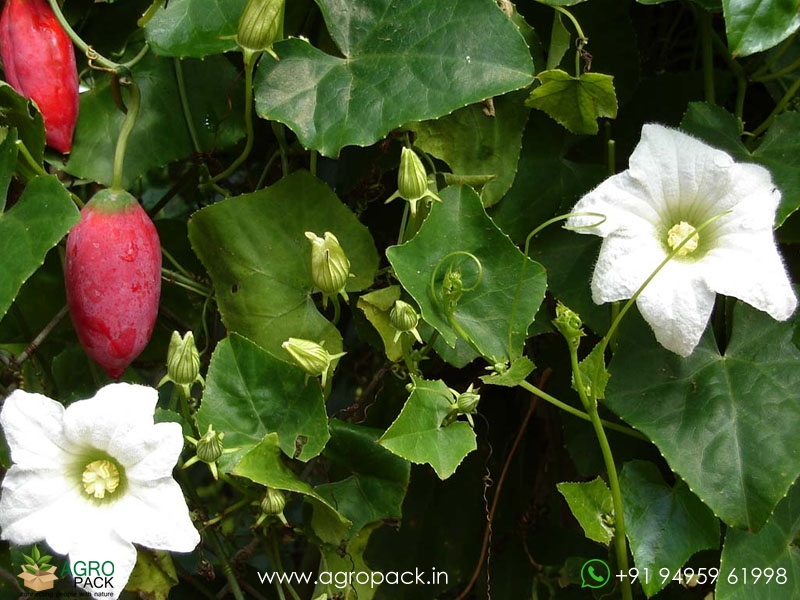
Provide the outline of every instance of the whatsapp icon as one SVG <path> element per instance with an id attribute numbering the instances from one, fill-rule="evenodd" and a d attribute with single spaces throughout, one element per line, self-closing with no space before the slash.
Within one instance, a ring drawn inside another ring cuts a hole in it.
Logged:
<path id="1" fill-rule="evenodd" d="M 603 561 L 599 559 L 590 559 L 583 564 L 581 571 L 582 588 L 586 587 L 596 589 L 601 588 L 607 584 L 610 579 L 611 573 L 609 566 Z"/>

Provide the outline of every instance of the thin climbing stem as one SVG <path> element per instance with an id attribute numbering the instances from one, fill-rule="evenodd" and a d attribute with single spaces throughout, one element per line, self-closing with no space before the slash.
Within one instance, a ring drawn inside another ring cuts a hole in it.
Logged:
<path id="1" fill-rule="evenodd" d="M 285 133 L 282 125 L 272 121 L 271 127 L 279 145 L 282 171 L 282 176 L 285 177 L 289 175 L 289 163 L 288 159 L 289 151 Z"/>
<path id="2" fill-rule="evenodd" d="M 212 528 L 207 530 L 208 534 L 205 539 L 210 543 L 220 563 L 220 567 L 228 582 L 231 592 L 236 600 L 245 600 L 243 593 L 220 541 L 217 532 Z"/>
<path id="3" fill-rule="evenodd" d="M 752 137 L 757 137 L 766 131 L 778 115 L 783 112 L 790 102 L 800 89 L 800 78 L 798 78 L 789 88 L 770 114 L 752 133 Z"/>
<path id="4" fill-rule="evenodd" d="M 507 475 L 510 465 L 537 405 L 537 398 L 534 396 L 529 403 L 528 408 L 516 435 L 504 464 L 496 486 L 487 518 L 487 523 L 484 532 L 481 549 L 480 556 L 469 582 L 456 599 L 457 600 L 464 600 L 476 583 L 483 566 L 485 556 L 488 548 L 492 524 L 499 501 L 500 493 Z"/>
<path id="5" fill-rule="evenodd" d="M 704 81 L 704 87 L 705 101 L 714 104 L 716 103 L 715 96 L 714 68 L 713 63 L 713 48 L 712 41 L 713 31 L 712 27 L 711 16 L 708 11 L 700 9 L 698 15 L 698 19 L 700 23 L 702 57 Z"/>
<path id="6" fill-rule="evenodd" d="M 592 418 L 589 414 L 567 404 L 526 381 L 522 381 L 519 386 L 560 409 L 576 417 L 588 422 L 592 422 Z M 647 437 L 637 431 L 620 424 L 601 419 L 602 425 L 607 428 L 637 439 L 645 441 L 650 441 Z"/>
<path id="7" fill-rule="evenodd" d="M 130 135 L 133 129 L 139 110 L 141 97 L 138 86 L 132 79 L 127 79 L 127 86 L 129 90 L 128 109 L 122 124 L 117 141 L 114 158 L 112 180 L 110 189 L 115 190 L 123 190 L 123 182 L 124 160 Z"/>
<path id="8" fill-rule="evenodd" d="M 52 331 L 61 321 L 66 315 L 68 311 L 68 306 L 65 305 L 50 321 L 22 352 L 13 359 L 14 363 L 18 366 L 25 362 L 33 353 Z"/>
<path id="9" fill-rule="evenodd" d="M 230 176 L 248 157 L 252 149 L 254 142 L 253 109 L 253 73 L 255 65 L 261 53 L 246 51 L 244 52 L 245 68 L 245 111 L 244 115 L 246 134 L 246 143 L 241 153 L 228 168 L 210 179 L 210 183 L 216 183 Z"/>
<path id="10" fill-rule="evenodd" d="M 197 281 L 180 273 L 162 267 L 161 272 L 161 276 L 164 281 L 171 283 L 202 296 L 207 297 L 211 294 L 211 290 L 208 287 Z"/>
<path id="11" fill-rule="evenodd" d="M 64 16 L 59 5 L 57 0 L 48 0 L 50 6 L 56 18 L 61 26 L 73 42 L 90 61 L 90 66 L 95 66 L 107 71 L 122 75 L 127 74 L 131 68 L 137 64 L 146 54 L 150 47 L 146 43 L 138 54 L 132 59 L 124 63 L 118 63 L 107 58 L 99 54 L 76 33 Z"/>
<path id="12" fill-rule="evenodd" d="M 603 425 L 598 413 L 597 402 L 596 398 L 587 396 L 587 389 L 585 385 L 577 354 L 578 343 L 569 345 L 571 364 L 576 387 L 582 403 L 591 420 L 600 447 L 607 473 L 614 509 L 614 531 L 615 551 L 617 559 L 617 567 L 620 572 L 627 573 L 629 565 L 628 560 L 626 532 L 621 489 L 613 456 Z M 632 600 L 631 580 L 625 576 L 621 581 L 622 600 Z"/>
<path id="13" fill-rule="evenodd" d="M 173 62 L 178 90 L 180 100 L 185 121 L 189 132 L 193 147 L 195 152 L 199 154 L 202 152 L 188 99 L 181 59 L 174 57 Z"/>

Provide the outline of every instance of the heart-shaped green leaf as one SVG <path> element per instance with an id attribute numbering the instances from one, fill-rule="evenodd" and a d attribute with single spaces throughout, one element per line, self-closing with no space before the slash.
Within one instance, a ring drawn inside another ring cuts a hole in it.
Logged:
<path id="1" fill-rule="evenodd" d="M 423 319 L 437 330 L 452 348 L 462 333 L 467 335 L 476 349 L 493 364 L 518 358 L 528 329 L 542 301 L 546 286 L 546 277 L 542 266 L 525 257 L 487 215 L 477 194 L 470 187 L 449 187 L 440 194 L 443 202 L 434 204 L 429 215 L 417 235 L 408 243 L 388 248 L 387 255 L 402 285 L 414 298 L 420 307 Z M 458 270 L 464 291 L 457 300 L 452 314 L 448 314 L 445 279 Z"/>
<path id="2" fill-rule="evenodd" d="M 233 333 L 217 345 L 211 360 L 201 407 L 197 413 L 197 421 L 202 434 L 211 424 L 217 432 L 224 433 L 225 448 L 239 448 L 238 452 L 220 458 L 221 469 L 230 471 L 244 454 L 260 443 L 266 434 L 274 432 L 278 434 L 281 448 L 287 456 L 305 461 L 319 454 L 329 439 L 325 407 L 319 381 L 312 379 L 306 380 L 306 375 L 300 368 L 278 360 L 252 342 Z"/>
<path id="3" fill-rule="evenodd" d="M 664 349 L 654 341 L 652 334 L 638 318 L 634 326 L 624 330 L 610 368 L 611 375 L 606 398 L 607 405 L 622 418 L 648 436 L 659 448 L 671 467 L 707 505 L 729 525 L 755 531 L 766 522 L 776 505 L 800 473 L 800 409 L 796 396 L 800 381 L 800 352 L 793 343 L 793 323 L 778 323 L 767 315 L 740 303 L 734 309 L 732 337 L 724 355 L 719 354 L 709 329 L 693 353 L 684 359 Z"/>
<path id="4" fill-rule="evenodd" d="M 218 54 L 237 49 L 235 37 L 239 20 L 247 0 L 169 0 L 168 4 L 155 12 L 144 28 L 146 38 L 150 46 L 156 54 L 169 56 L 202 58 L 212 54 Z"/>
<path id="5" fill-rule="evenodd" d="M 265 189 L 252 194 L 226 199 L 195 213 L 189 224 L 189 237 L 193 248 L 209 271 L 216 288 L 216 296 L 224 323 L 230 330 L 238 332 L 279 357 L 290 358 L 279 346 L 290 337 L 326 342 L 325 349 L 332 354 L 341 352 L 341 337 L 337 329 L 319 313 L 311 296 L 314 286 L 311 275 L 311 246 L 304 232 L 310 231 L 321 237 L 326 230 L 336 235 L 350 262 L 353 277 L 348 280 L 347 290 L 356 291 L 371 285 L 378 263 L 378 257 L 370 233 L 325 184 L 301 170 Z"/>
<path id="6" fill-rule="evenodd" d="M 397 455 L 417 464 L 429 463 L 441 479 L 445 479 L 452 475 L 465 456 L 476 449 L 476 436 L 469 424 L 463 421 L 454 421 L 443 425 L 452 408 L 451 402 L 452 396 L 447 387 L 442 381 L 427 381 L 412 375 L 413 389 L 401 413 L 379 440 L 381 445 Z"/>
<path id="7" fill-rule="evenodd" d="M 564 482 L 557 485 L 559 492 L 563 495 L 569 506 L 571 511 L 583 529 L 587 538 L 608 546 L 613 538 L 614 509 L 611 493 L 604 481 L 598 477 L 590 482 Z"/>
<path id="8" fill-rule="evenodd" d="M 18 202 L 9 210 L 0 215 L 0 256 L 7 257 L 0 265 L 0 319 L 4 316 L 13 302 L 21 286 L 43 263 L 47 252 L 61 240 L 78 221 L 80 215 L 71 198 L 60 181 L 53 175 L 37 177 L 29 182 Z"/>
<path id="9" fill-rule="evenodd" d="M 800 579 L 796 576 L 800 571 L 800 551 L 797 546 L 800 529 L 800 486 L 795 485 L 777 507 L 765 526 L 758 533 L 749 533 L 731 528 L 727 530 L 720 563 L 720 577 L 715 590 L 715 600 L 749 600 L 756 597 L 760 600 L 794 600 L 800 596 Z"/>
<path id="10" fill-rule="evenodd" d="M 530 107 L 542 110 L 572 133 L 593 135 L 599 132 L 597 121 L 599 117 L 615 118 L 617 114 L 617 100 L 612 76 L 599 73 L 584 73 L 576 78 L 559 69 L 555 69 L 537 74 L 541 85 L 532 91 L 526 103 Z"/>
<path id="11" fill-rule="evenodd" d="M 404 123 L 438 117 L 469 104 L 528 85 L 534 73 L 529 51 L 517 28 L 492 0 L 462 0 L 458 2 L 432 2 L 428 0 L 404 0 L 401 4 L 390 0 L 318 0 L 332 38 L 341 52 L 341 57 L 326 54 L 302 39 L 289 39 L 275 44 L 274 49 L 280 60 L 265 56 L 259 64 L 255 85 L 257 113 L 263 118 L 280 121 L 292 128 L 304 146 L 315 149 L 326 156 L 336 156 L 345 145 L 369 145 Z"/>
<path id="12" fill-rule="evenodd" d="M 719 522 L 710 509 L 706 506 L 679 480 L 674 487 L 669 487 L 663 480 L 656 465 L 645 461 L 632 461 L 624 465 L 620 478 L 623 495 L 626 528 L 636 566 L 641 574 L 646 567 L 652 576 L 639 580 L 648 598 L 660 591 L 670 581 L 656 575 L 662 567 L 673 573 L 680 569 L 691 556 L 700 550 L 718 548 L 720 536 Z"/>
<path id="13" fill-rule="evenodd" d="M 800 27 L 800 15 L 798 2 L 794 0 L 775 1 L 771 0 L 722 0 L 723 12 L 725 19 L 728 45 L 733 55 L 745 56 L 771 48 L 785 39 Z"/>

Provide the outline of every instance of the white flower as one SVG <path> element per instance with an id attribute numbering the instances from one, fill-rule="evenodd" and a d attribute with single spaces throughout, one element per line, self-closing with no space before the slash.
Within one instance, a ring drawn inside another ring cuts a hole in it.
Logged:
<path id="1" fill-rule="evenodd" d="M 774 240 L 773 224 L 780 197 L 768 171 L 759 165 L 735 162 L 727 153 L 713 148 L 681 132 L 650 123 L 642 129 L 642 137 L 630 158 L 630 169 L 609 178 L 575 204 L 574 213 L 599 213 L 607 217 L 600 225 L 596 216 L 570 217 L 568 227 L 582 227 L 576 231 L 605 237 L 590 285 L 595 304 L 629 299 L 665 258 L 690 232 L 715 216 L 725 214 L 690 239 L 645 288 L 636 304 L 663 347 L 687 357 L 698 343 L 712 312 L 716 293 L 733 296 L 783 321 L 794 312 L 797 301 Z"/>
<path id="2" fill-rule="evenodd" d="M 24 546 L 44 539 L 57 554 L 68 554 L 72 566 L 78 561 L 111 561 L 113 565 L 113 599 L 117 597 L 127 583 L 136 561 L 135 543 L 151 548 L 181 552 L 193 551 L 200 538 L 190 519 L 183 493 L 171 474 L 183 444 L 181 428 L 177 423 L 154 423 L 153 416 L 158 393 L 152 388 L 117 382 L 102 388 L 93 398 L 72 403 L 68 408 L 42 395 L 17 390 L 5 400 L 0 419 L 11 453 L 12 464 L 3 481 L 0 502 L 1 538 Z M 108 588 L 90 589 L 86 591 L 111 592 Z"/>

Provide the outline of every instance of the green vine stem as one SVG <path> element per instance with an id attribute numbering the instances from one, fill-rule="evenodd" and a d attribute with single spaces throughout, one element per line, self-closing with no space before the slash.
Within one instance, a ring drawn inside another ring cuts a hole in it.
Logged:
<path id="1" fill-rule="evenodd" d="M 534 237 L 548 226 L 575 216 L 587 216 L 596 217 L 600 219 L 597 223 L 593 223 L 587 226 L 573 227 L 568 229 L 574 231 L 586 228 L 596 227 L 606 221 L 606 216 L 600 213 L 586 212 L 580 213 L 570 213 L 559 215 L 548 220 L 543 223 L 530 232 L 526 238 L 524 246 L 522 264 L 518 279 L 509 320 L 508 341 L 508 350 L 509 356 L 511 356 L 513 331 L 512 330 L 525 273 L 529 256 L 530 245 Z"/>
<path id="2" fill-rule="evenodd" d="M 572 369 L 578 394 L 584 407 L 590 418 L 600 447 L 607 473 L 614 509 L 614 542 L 618 570 L 627 574 L 629 566 L 622 494 L 614 459 L 602 422 L 599 417 L 596 398 L 588 398 L 579 363 L 577 352 L 579 344 L 568 344 Z M 622 600 L 632 600 L 631 580 L 625 576 L 621 581 Z M 692 238 L 688 236 L 685 241 Z"/>
<path id="3" fill-rule="evenodd" d="M 271 528 L 268 535 L 269 541 L 269 553 L 275 568 L 279 575 L 276 585 L 279 595 L 283 598 L 283 593 L 281 583 L 285 585 L 294 600 L 300 600 L 300 597 L 291 584 L 288 578 L 284 577 L 284 570 L 280 554 L 280 549 L 278 543 L 276 532 Z"/>
<path id="4" fill-rule="evenodd" d="M 185 276 L 180 273 L 162 267 L 161 272 L 161 276 L 164 281 L 171 283 L 204 297 L 207 297 L 211 295 L 211 290 L 207 287 L 191 278 Z"/>
<path id="5" fill-rule="evenodd" d="M 124 165 L 124 161 L 130 134 L 134 126 L 139 111 L 141 98 L 138 86 L 132 79 L 128 79 L 124 82 L 129 89 L 128 110 L 124 118 L 117 141 L 114 159 L 112 180 L 110 189 L 115 190 L 122 190 Z"/>
<path id="6" fill-rule="evenodd" d="M 704 81 L 704 87 L 705 101 L 712 104 L 716 104 L 715 93 L 712 36 L 713 32 L 710 12 L 700 8 L 696 16 L 700 26 L 702 57 Z"/>
<path id="7" fill-rule="evenodd" d="M 189 104 L 182 65 L 182 61 L 178 58 L 174 58 L 173 63 L 181 106 L 194 151 L 199 155 L 201 152 L 201 147 Z"/>
<path id="8" fill-rule="evenodd" d="M 13 363 L 18 366 L 25 362 L 33 353 L 44 340 L 60 322 L 66 315 L 68 311 L 68 306 L 64 306 L 50 321 L 22 352 L 13 359 Z"/>
<path id="9" fill-rule="evenodd" d="M 19 153 L 22 154 L 26 164 L 33 170 L 33 176 L 48 176 L 49 174 L 33 157 L 25 145 L 23 141 L 18 139 L 15 143 Z M 83 208 L 84 202 L 75 194 L 71 191 L 67 190 L 71 198 L 78 208 Z"/>
<path id="10" fill-rule="evenodd" d="M 752 132 L 752 137 L 757 137 L 766 131 L 774 120 L 787 106 L 800 89 L 800 78 L 798 78 L 790 87 L 767 118 Z"/>
<path id="11" fill-rule="evenodd" d="M 759 69 L 754 72 L 751 79 L 755 81 L 759 80 L 762 75 L 767 72 L 772 65 L 790 48 L 793 46 L 796 37 L 800 34 L 800 29 L 788 37 L 776 51 L 772 53 Z"/>
<path id="12" fill-rule="evenodd" d="M 741 125 L 743 117 L 744 105 L 748 82 L 744 70 L 740 64 L 730 56 L 729 50 L 725 44 L 716 33 L 712 31 L 712 41 L 718 56 L 722 58 L 737 80 L 737 93 L 734 112 Z"/>
<path id="13" fill-rule="evenodd" d="M 588 422 L 592 422 L 592 418 L 589 414 L 571 406 L 526 381 L 522 381 L 519 386 L 527 391 L 566 412 L 576 417 Z M 637 431 L 620 424 L 600 419 L 602 426 L 639 440 L 650 442 L 649 438 Z"/>
<path id="14" fill-rule="evenodd" d="M 221 564 L 221 568 L 227 580 L 235 600 L 245 600 L 245 598 L 223 548 L 217 533 L 213 528 L 207 530 L 208 534 L 206 538 L 211 544 L 214 551 Z"/>
<path id="15" fill-rule="evenodd" d="M 246 51 L 243 53 L 245 64 L 245 111 L 244 115 L 246 132 L 246 142 L 241 154 L 236 158 L 230 166 L 220 173 L 210 179 L 210 183 L 214 184 L 230 176 L 246 159 L 249 155 L 252 149 L 254 141 L 253 112 L 253 73 L 255 65 L 261 53 L 257 53 Z"/>
<path id="16" fill-rule="evenodd" d="M 127 74 L 133 66 L 140 62 L 149 50 L 147 43 L 134 58 L 124 63 L 117 63 L 99 54 L 76 33 L 63 15 L 57 0 L 48 0 L 50 6 L 56 18 L 61 26 L 76 46 L 86 55 L 90 62 L 90 66 L 96 65 L 105 70 L 121 75 Z"/>
<path id="17" fill-rule="evenodd" d="M 775 72 L 757 77 L 752 77 L 753 81 L 761 82 L 765 82 L 773 80 L 790 74 L 796 70 L 800 68 L 800 57 L 797 60 Z"/>
<path id="18" fill-rule="evenodd" d="M 278 141 L 282 172 L 282 177 L 286 177 L 290 171 L 288 156 L 289 158 L 289 150 L 284 129 L 282 125 L 272 121 L 271 126 L 273 133 Z"/>

